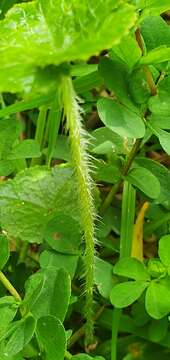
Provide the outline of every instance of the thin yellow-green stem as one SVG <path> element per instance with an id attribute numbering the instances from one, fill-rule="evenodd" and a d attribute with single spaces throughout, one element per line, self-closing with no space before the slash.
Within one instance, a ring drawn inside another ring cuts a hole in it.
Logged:
<path id="1" fill-rule="evenodd" d="M 17 291 L 10 282 L 1 270 L 0 272 L 0 280 L 4 286 L 15 299 L 16 301 L 20 301 L 22 300 L 21 297 Z"/>
<path id="2" fill-rule="evenodd" d="M 67 131 L 68 129 L 72 156 L 72 164 L 75 171 L 77 183 L 77 188 L 81 218 L 82 227 L 84 232 L 85 246 L 84 263 L 85 261 L 85 293 L 86 297 L 85 314 L 86 319 L 85 340 L 86 345 L 87 345 L 93 342 L 94 325 L 93 314 L 93 296 L 94 274 L 94 249 L 95 229 L 94 225 L 95 213 L 92 195 L 92 181 L 90 176 L 89 163 L 89 159 L 87 153 L 87 136 L 82 127 L 80 111 L 75 92 L 72 84 L 72 80 L 68 77 L 64 77 L 62 81 L 62 95 L 64 111 L 66 117 Z"/>

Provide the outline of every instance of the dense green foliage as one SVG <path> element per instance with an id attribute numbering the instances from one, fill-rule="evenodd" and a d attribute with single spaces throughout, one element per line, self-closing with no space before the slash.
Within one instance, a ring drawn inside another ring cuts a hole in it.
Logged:
<path id="1" fill-rule="evenodd" d="M 0 320 L 0 360 L 154 360 L 168 360 L 170 352 L 170 172 L 170 33 L 169 20 L 170 0 L 34 0 L 30 1 L 2 0 L 0 4 Z"/>

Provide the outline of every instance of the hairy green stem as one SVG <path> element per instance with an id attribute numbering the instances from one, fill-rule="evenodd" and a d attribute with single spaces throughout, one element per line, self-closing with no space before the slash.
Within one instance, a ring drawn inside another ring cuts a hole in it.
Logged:
<path id="1" fill-rule="evenodd" d="M 16 301 L 20 301 L 22 300 L 18 292 L 17 291 L 10 282 L 7 278 L 3 273 L 4 272 L 0 271 L 0 280 L 4 286 L 9 292 L 16 300 Z"/>
<path id="2" fill-rule="evenodd" d="M 93 297 L 94 275 L 94 257 L 95 229 L 94 224 L 95 216 L 95 212 L 92 195 L 92 181 L 90 176 L 89 163 L 87 152 L 87 137 L 85 132 L 82 127 L 80 111 L 75 92 L 72 84 L 72 80 L 68 77 L 64 77 L 62 81 L 62 94 L 64 110 L 68 130 L 72 156 L 72 163 L 75 170 L 77 182 L 77 187 L 79 202 L 82 226 L 84 233 L 85 245 L 85 253 L 84 257 L 85 267 L 85 291 L 86 297 L 85 314 L 86 320 L 85 343 L 87 345 L 93 342 L 94 325 L 93 314 Z"/>

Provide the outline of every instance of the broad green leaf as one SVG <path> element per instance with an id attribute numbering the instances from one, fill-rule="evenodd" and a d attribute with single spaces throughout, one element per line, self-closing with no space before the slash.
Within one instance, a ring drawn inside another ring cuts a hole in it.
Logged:
<path id="1" fill-rule="evenodd" d="M 7 233 L 7 238 L 19 238 L 24 241 L 40 243 L 42 242 L 46 225 L 50 219 L 55 214 L 63 212 L 63 219 L 66 214 L 71 214 L 76 220 L 79 216 L 79 213 L 77 205 L 77 197 L 76 182 L 72 171 L 69 167 L 61 166 L 57 166 L 52 169 L 48 169 L 45 167 L 41 167 L 35 166 L 20 173 L 13 179 L 0 184 L 0 208 L 1 206 L 0 218 L 1 226 Z"/>
<path id="2" fill-rule="evenodd" d="M 147 55 L 143 56 L 140 61 L 141 64 L 157 64 L 168 61 L 170 60 L 170 47 L 162 46 L 159 47 L 154 49 L 147 53 Z"/>
<path id="3" fill-rule="evenodd" d="M 78 259 L 78 255 L 70 255 L 58 253 L 57 251 L 45 250 L 47 251 L 43 251 L 40 256 L 40 262 L 41 268 L 46 269 L 44 268 L 51 267 L 51 266 L 56 268 L 57 269 L 63 268 L 64 270 L 68 272 L 71 278 L 73 278 L 76 270 Z"/>
<path id="4" fill-rule="evenodd" d="M 146 292 L 145 304 L 146 310 L 151 317 L 157 320 L 162 318 L 167 315 L 170 311 L 170 291 L 169 282 L 163 279 L 158 282 L 156 282 L 152 281 Z"/>
<path id="5" fill-rule="evenodd" d="M 138 299 L 142 294 L 147 287 L 148 286 L 147 282 L 143 281 L 131 281 L 127 282 L 124 282 L 114 286 L 111 292 L 110 299 L 111 299 L 111 303 L 117 308 L 124 308 L 130 305 Z"/>
<path id="6" fill-rule="evenodd" d="M 163 19 L 161 16 L 149 16 L 142 22 L 141 27 L 142 36 L 143 36 L 147 50 L 149 51 L 163 45 L 170 46 L 170 29 L 167 23 Z"/>
<path id="7" fill-rule="evenodd" d="M 43 67 L 53 64 L 57 65 L 64 62 L 79 59 L 87 59 L 92 55 L 97 54 L 102 50 L 110 47 L 119 42 L 121 38 L 135 24 L 136 16 L 133 6 L 126 4 L 119 5 L 119 0 L 109 0 L 105 1 L 101 0 L 97 2 L 93 0 L 90 4 L 87 0 L 82 0 L 81 4 L 78 0 L 69 2 L 64 0 L 64 3 L 60 1 L 51 1 L 39 0 L 17 5 L 8 12 L 6 18 L 0 22 L 0 28 L 1 39 L 0 46 L 0 74 L 1 80 L 0 91 L 20 92 L 24 90 L 28 93 L 34 85 L 37 75 L 38 67 Z M 120 21 L 123 17 L 124 21 Z"/>
<path id="8" fill-rule="evenodd" d="M 81 77 L 82 79 L 82 77 L 93 73 L 97 71 L 98 67 L 98 65 L 97 64 L 93 64 L 83 63 L 81 64 L 75 64 L 71 65 L 71 67 L 70 71 L 72 76 Z"/>
<path id="9" fill-rule="evenodd" d="M 36 322 L 33 316 L 29 315 L 28 317 L 17 322 L 17 326 L 11 334 L 7 340 L 4 351 L 4 354 L 6 354 L 6 356 L 11 356 L 16 354 L 20 352 L 24 347 L 24 346 L 28 344 L 32 338 L 33 337 L 36 325 Z"/>
<path id="10" fill-rule="evenodd" d="M 50 315 L 54 316 L 62 321 L 64 320 L 68 307 L 70 299 L 71 288 L 70 279 L 69 275 L 62 269 L 58 269 L 53 266 L 45 268 L 34 274 L 27 280 L 26 285 L 26 291 L 24 300 L 24 304 L 28 307 L 29 311 L 33 314 L 36 319 L 40 318 L 41 316 Z"/>
<path id="11" fill-rule="evenodd" d="M 15 170 L 15 166 L 14 162 L 13 162 L 9 160 L 0 160 L 0 176 L 8 176 Z"/>
<path id="12" fill-rule="evenodd" d="M 141 17 L 143 18 L 147 16 L 154 16 L 159 15 L 168 10 L 169 10 L 170 6 L 169 4 L 169 0 L 161 0 L 161 3 L 160 0 L 145 0 L 141 2 L 143 3 L 142 7 L 143 9 L 142 15 Z"/>
<path id="13" fill-rule="evenodd" d="M 149 107 L 149 110 L 155 115 L 159 116 L 161 123 L 161 117 L 164 116 L 169 116 L 170 110 L 170 96 L 168 92 L 169 91 L 159 91 L 158 95 L 155 96 L 150 98 L 148 103 Z"/>
<path id="14" fill-rule="evenodd" d="M 160 320 L 152 320 L 148 327 L 148 334 L 149 340 L 154 342 L 158 342 L 164 338 L 165 337 L 168 330 L 168 319 L 166 318 L 164 318 Z"/>
<path id="15" fill-rule="evenodd" d="M 143 67 L 141 67 L 136 69 L 130 74 L 129 81 L 129 91 L 131 96 L 133 100 L 136 104 L 142 104 L 147 103 L 147 102 L 150 97 L 151 96 L 150 91 L 146 77 L 145 71 Z"/>
<path id="16" fill-rule="evenodd" d="M 122 38 L 122 39 L 119 45 L 114 46 L 111 51 L 111 54 L 116 54 L 123 62 L 127 64 L 128 68 L 131 70 L 134 66 L 140 59 L 142 55 L 141 49 L 139 47 L 135 38 L 133 34 L 129 34 Z"/>
<path id="17" fill-rule="evenodd" d="M 168 116 L 159 115 L 158 113 L 158 115 L 154 113 L 154 114 L 151 115 L 148 119 L 151 124 L 154 128 L 155 125 L 160 128 L 164 130 L 170 130 L 170 121 Z"/>
<path id="18" fill-rule="evenodd" d="M 148 103 L 150 111 L 158 118 L 159 118 L 159 123 L 160 121 L 159 127 L 162 127 L 161 124 L 163 117 L 169 117 L 170 109 L 170 97 L 169 93 L 170 89 L 170 76 L 168 73 L 168 75 L 164 77 L 164 78 L 158 85 L 158 94 L 155 96 L 150 98 Z M 152 116 L 151 118 L 151 123 L 152 121 Z"/>
<path id="19" fill-rule="evenodd" d="M 20 129 L 19 122 L 18 122 L 12 118 L 3 118 L 5 119 L 0 119 L 0 159 L 5 159 L 5 161 L 7 157 L 10 153 L 11 152 L 13 143 L 15 142 L 19 135 Z"/>
<path id="20" fill-rule="evenodd" d="M 150 277 L 148 273 L 144 264 L 140 261 L 135 258 L 129 257 L 125 258 L 123 258 L 118 261 L 114 267 L 114 272 L 116 275 L 123 276 L 136 280 L 149 280 Z"/>
<path id="21" fill-rule="evenodd" d="M 170 171 L 164 166 L 158 162 L 150 159 L 148 158 L 141 157 L 137 157 L 135 160 L 135 163 L 139 164 L 138 165 L 143 167 L 147 169 L 155 176 L 156 176 L 159 181 L 160 185 L 160 194 L 157 200 L 158 203 L 165 204 L 170 206 Z"/>
<path id="22" fill-rule="evenodd" d="M 7 262 L 9 258 L 10 254 L 10 252 L 8 240 L 6 236 L 4 235 L 0 235 L 0 269 L 4 269 L 3 268 Z"/>
<path id="23" fill-rule="evenodd" d="M 113 275 L 113 266 L 107 262 L 101 259 L 96 257 L 95 259 L 95 263 L 94 280 L 99 292 L 104 298 L 109 299 L 110 293 L 112 288 L 116 281 L 116 280 Z"/>
<path id="24" fill-rule="evenodd" d="M 15 297 L 9 296 L 5 296 L 1 298 L 0 299 L 0 318 L 1 320 L 0 325 L 0 329 L 2 328 L 11 322 L 14 318 L 18 310 L 19 305 L 14 298 Z"/>
<path id="25" fill-rule="evenodd" d="M 157 136 L 162 147 L 167 154 L 170 155 L 170 133 L 161 129 L 156 125 L 152 123 L 150 125 L 148 122 L 148 127 L 152 130 L 155 136 Z"/>
<path id="26" fill-rule="evenodd" d="M 32 158 L 37 157 L 37 158 L 41 156 L 41 153 L 40 148 L 38 144 L 35 140 L 27 139 L 26 139 L 14 146 L 13 146 L 12 150 L 8 156 L 7 155 L 7 159 L 12 160 L 26 158 Z"/>
<path id="27" fill-rule="evenodd" d="M 128 83 L 129 71 L 127 65 L 120 61 L 114 58 L 113 59 L 107 58 L 102 58 L 99 64 L 99 72 L 103 78 L 104 80 L 105 86 L 117 96 L 119 100 L 120 101 L 130 109 L 134 111 L 138 111 L 136 107 L 134 105 L 130 97 L 128 89 Z"/>
<path id="28" fill-rule="evenodd" d="M 126 177 L 127 180 L 136 187 L 143 192 L 149 197 L 155 199 L 156 199 L 159 197 L 160 193 L 160 184 L 158 179 L 152 173 L 152 172 L 147 169 L 143 167 L 135 167 L 133 168 L 132 168 Z"/>
<path id="29" fill-rule="evenodd" d="M 44 354 L 44 351 L 46 356 L 45 359 L 48 360 L 64 360 L 64 357 L 66 349 L 66 336 L 64 328 L 62 324 L 59 320 L 52 316 L 45 316 L 40 318 L 37 322 L 37 327 L 36 329 L 38 341 L 41 349 Z"/>
<path id="30" fill-rule="evenodd" d="M 48 222 L 45 229 L 44 234 L 45 241 L 49 244 L 51 248 L 59 252 L 67 254 L 77 254 L 79 251 L 79 249 L 81 241 L 81 235 L 80 226 L 78 222 L 70 216 L 68 215 L 64 215 L 63 217 L 63 213 L 58 213 L 58 215 L 57 215 Z"/>
<path id="31" fill-rule="evenodd" d="M 138 138 L 140 138 L 144 136 L 145 130 L 145 126 L 143 121 L 142 118 L 135 113 L 125 107 L 124 106 L 117 103 L 111 99 L 105 98 L 103 98 L 98 101 L 98 109 L 99 115 L 103 123 L 110 129 L 116 133 L 123 137 Z"/>
<path id="32" fill-rule="evenodd" d="M 159 247 L 158 252 L 160 259 L 165 266 L 170 267 L 170 234 L 163 236 L 159 241 Z"/>

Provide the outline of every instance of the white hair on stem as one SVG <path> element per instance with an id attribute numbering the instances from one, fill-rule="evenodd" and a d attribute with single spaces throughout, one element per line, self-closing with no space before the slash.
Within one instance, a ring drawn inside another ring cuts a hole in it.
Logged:
<path id="1" fill-rule="evenodd" d="M 87 132 L 82 128 L 81 110 L 73 87 L 71 78 L 65 76 L 62 81 L 62 98 L 64 109 L 64 113 L 66 117 L 66 127 L 69 132 L 69 136 L 72 158 L 72 163 L 76 174 L 78 189 L 77 187 L 79 201 L 80 211 L 85 243 L 85 252 L 84 256 L 85 268 L 85 289 L 84 289 L 86 298 L 85 313 L 86 321 L 85 342 L 87 346 L 92 343 L 94 338 L 93 334 L 94 330 L 93 311 L 93 298 L 94 276 L 94 267 L 95 245 L 95 229 L 94 222 L 96 218 L 95 208 L 94 208 L 92 192 L 93 186 L 93 182 L 91 178 L 91 166 L 90 157 L 87 151 L 88 141 Z"/>

